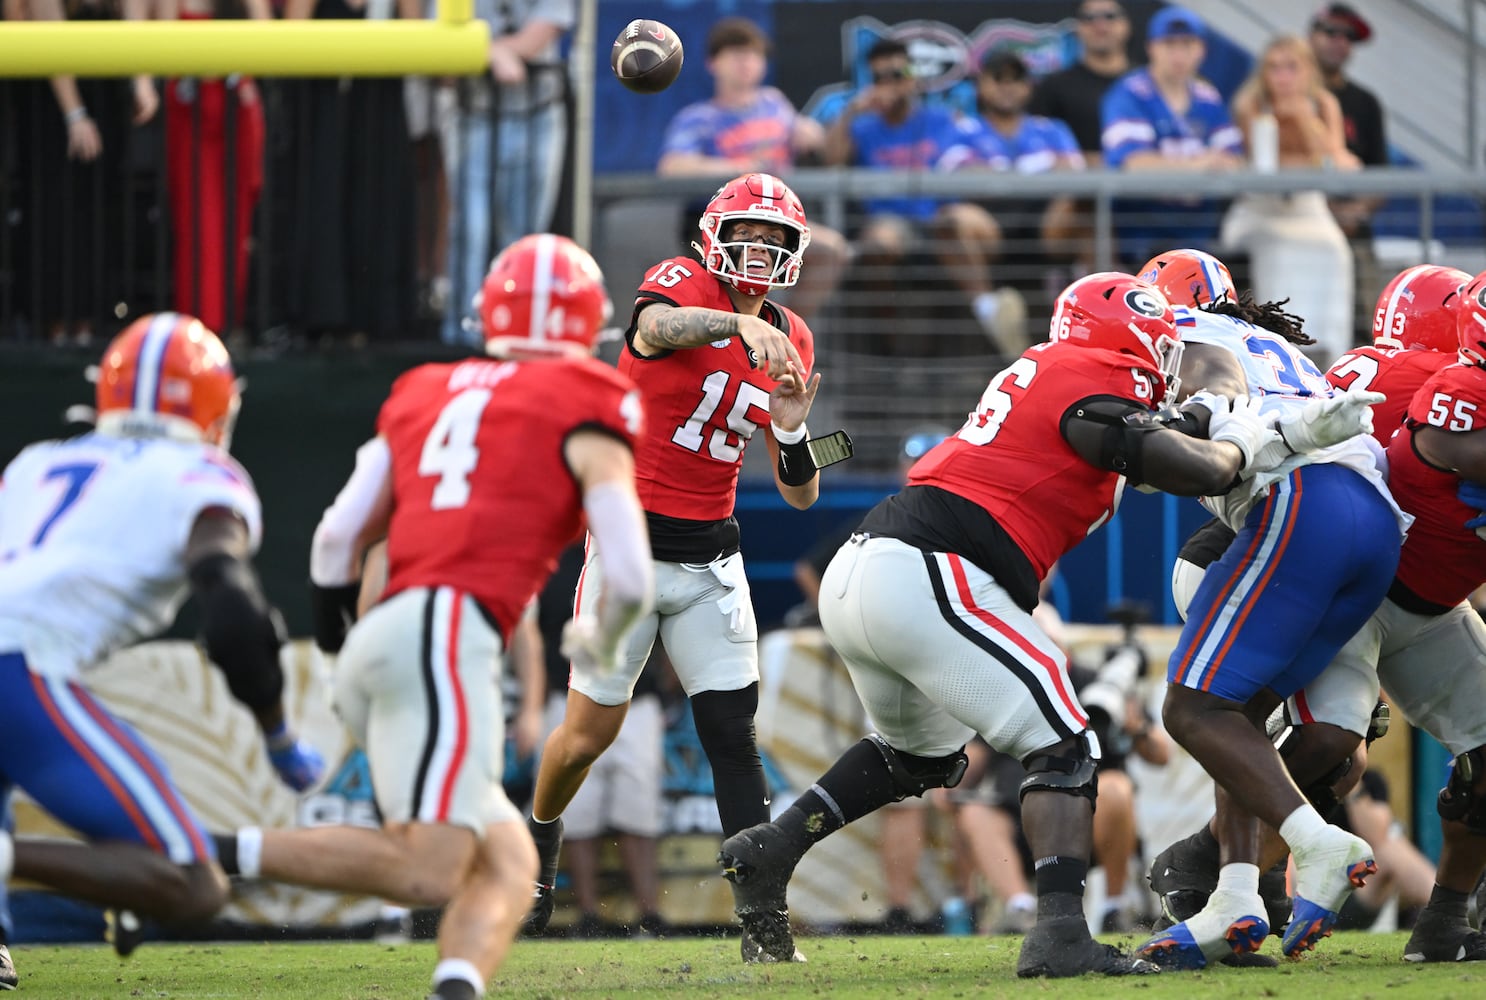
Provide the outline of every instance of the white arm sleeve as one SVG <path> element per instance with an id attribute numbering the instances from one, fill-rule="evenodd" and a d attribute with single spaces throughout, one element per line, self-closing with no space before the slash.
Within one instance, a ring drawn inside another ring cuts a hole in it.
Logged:
<path id="1" fill-rule="evenodd" d="M 355 550 L 358 539 L 375 512 L 374 508 L 382 495 L 391 470 L 391 455 L 385 439 L 379 436 L 368 441 L 358 449 L 353 473 L 332 504 L 323 514 L 315 532 L 312 544 L 310 573 L 313 584 L 324 587 L 344 586 L 356 581 L 356 567 L 359 555 Z"/>
<path id="2" fill-rule="evenodd" d="M 643 514 L 633 490 L 618 482 L 606 481 L 591 486 L 584 492 L 584 507 L 590 532 L 596 545 L 603 576 L 603 599 L 600 603 L 598 644 L 603 650 L 615 649 L 629 628 L 654 606 L 654 566 Z"/>

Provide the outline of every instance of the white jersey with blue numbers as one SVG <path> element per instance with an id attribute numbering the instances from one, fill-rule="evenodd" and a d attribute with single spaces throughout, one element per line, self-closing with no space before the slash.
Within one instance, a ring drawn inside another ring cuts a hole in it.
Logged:
<path id="1" fill-rule="evenodd" d="M 170 440 L 127 438 L 93 433 L 69 440 L 40 442 L 25 449 L 6 467 L 0 487 L 0 653 L 21 652 L 32 670 L 50 677 L 73 678 L 119 648 L 160 633 L 170 625 L 189 592 L 185 547 L 198 515 L 210 508 L 227 508 L 245 520 L 255 551 L 261 537 L 261 506 L 247 474 L 224 451 L 211 445 Z"/>
<path id="2" fill-rule="evenodd" d="M 1305 407 L 1313 398 L 1333 396 L 1334 390 L 1321 371 L 1298 347 L 1279 335 L 1236 318 L 1185 307 L 1175 307 L 1176 323 L 1183 342 L 1216 346 L 1233 354 L 1242 366 L 1251 396 L 1258 400 L 1261 414 L 1277 417 Z M 1237 531 L 1255 502 L 1267 495 L 1269 486 L 1287 477 L 1294 469 L 1311 464 L 1333 463 L 1349 467 L 1364 477 L 1394 506 L 1403 532 L 1413 519 L 1399 509 L 1385 486 L 1385 460 L 1373 437 L 1363 434 L 1326 449 L 1295 455 L 1273 470 L 1255 476 L 1224 496 L 1202 498 L 1203 505 Z"/>

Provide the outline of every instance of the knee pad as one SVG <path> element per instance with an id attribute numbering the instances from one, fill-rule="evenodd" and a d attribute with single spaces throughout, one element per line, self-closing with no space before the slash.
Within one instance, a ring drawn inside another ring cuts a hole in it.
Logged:
<path id="1" fill-rule="evenodd" d="M 1019 786 L 1019 802 L 1031 791 L 1054 791 L 1088 798 L 1096 806 L 1099 756 L 1097 746 L 1086 733 L 1077 736 L 1072 754 L 1064 755 L 1047 753 L 1037 754 L 1023 762 L 1028 773 Z"/>
<path id="2" fill-rule="evenodd" d="M 1486 797 L 1475 791 L 1474 783 L 1486 770 L 1486 747 L 1478 747 L 1456 757 L 1449 781 L 1438 795 L 1437 808 L 1441 817 L 1446 820 L 1463 823 L 1473 833 L 1486 835 Z"/>
<path id="3" fill-rule="evenodd" d="M 862 740 L 875 748 L 884 761 L 898 793 L 894 801 L 901 801 L 909 796 L 920 796 L 926 791 L 938 787 L 953 788 L 959 784 L 968 766 L 968 757 L 962 750 L 942 757 L 924 757 L 896 750 L 879 734 L 871 733 Z"/>
<path id="4" fill-rule="evenodd" d="M 694 723 L 702 747 L 714 769 L 729 772 L 752 772 L 760 767 L 760 758 L 757 746 L 754 719 L 758 703 L 758 684 L 754 683 L 736 691 L 706 691 L 690 697 Z"/>

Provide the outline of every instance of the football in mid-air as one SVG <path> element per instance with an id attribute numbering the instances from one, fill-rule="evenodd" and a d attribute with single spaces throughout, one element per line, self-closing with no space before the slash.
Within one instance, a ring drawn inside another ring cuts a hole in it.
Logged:
<path id="1" fill-rule="evenodd" d="M 635 19 L 626 26 L 616 39 L 611 50 L 611 68 L 618 80 L 630 90 L 639 93 L 657 93 L 664 90 L 676 80 L 682 68 L 684 53 L 680 39 L 666 24 L 650 19 Z"/>

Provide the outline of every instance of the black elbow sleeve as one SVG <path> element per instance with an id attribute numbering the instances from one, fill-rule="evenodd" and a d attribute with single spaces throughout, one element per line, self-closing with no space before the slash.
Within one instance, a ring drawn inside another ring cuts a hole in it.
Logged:
<path id="1" fill-rule="evenodd" d="M 286 637 L 281 617 L 264 596 L 252 567 L 244 560 L 224 553 L 203 558 L 190 567 L 189 578 L 201 610 L 201 640 L 209 658 L 224 674 L 233 697 L 256 713 L 276 706 L 281 698 L 284 681 L 278 653 Z"/>

